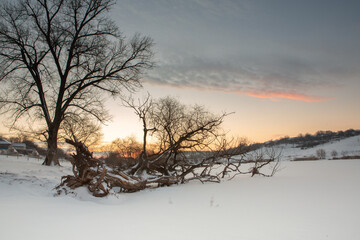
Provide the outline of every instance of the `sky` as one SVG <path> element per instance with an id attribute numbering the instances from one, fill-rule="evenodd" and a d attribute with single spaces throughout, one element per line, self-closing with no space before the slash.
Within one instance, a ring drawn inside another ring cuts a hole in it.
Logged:
<path id="1" fill-rule="evenodd" d="M 130 38 L 135 32 L 152 37 L 155 43 L 154 47 L 156 67 L 145 73 L 142 79 L 143 87 L 134 95 L 141 98 L 149 92 L 154 99 L 171 95 L 186 104 L 201 104 L 214 113 L 234 112 L 225 119 L 224 128 L 231 136 L 248 138 L 251 142 L 260 142 L 287 136 L 296 136 L 300 133 L 314 133 L 318 130 L 333 130 L 360 129 L 360 1 L 355 0 L 191 0 L 118 0 L 110 13 L 111 17 L 119 27 L 122 33 Z M 141 139 L 141 124 L 132 110 L 122 106 L 119 100 L 108 99 L 107 105 L 114 119 L 103 127 L 105 141 L 109 142 L 118 137 L 125 137 L 133 134 Z"/>
<path id="2" fill-rule="evenodd" d="M 252 142 L 260 142 L 285 136 L 295 136 L 301 133 L 313 133 L 319 130 L 345 130 L 349 128 L 360 129 L 360 2 L 349 0 L 251 0 L 181 0 L 119 0 L 110 15 L 125 35 L 130 36 L 136 32 L 154 38 L 156 67 L 143 76 L 143 87 L 136 96 L 145 96 L 147 91 L 155 98 L 171 95 L 186 104 L 202 104 L 215 113 L 235 112 L 225 120 L 224 127 L 232 136 L 246 137 Z M 117 102 L 109 100 L 108 106 L 113 114 L 113 121 L 104 127 L 105 141 L 110 141 L 117 137 L 124 137 L 133 133 L 141 139 L 141 124 L 131 110 L 123 107 Z"/>

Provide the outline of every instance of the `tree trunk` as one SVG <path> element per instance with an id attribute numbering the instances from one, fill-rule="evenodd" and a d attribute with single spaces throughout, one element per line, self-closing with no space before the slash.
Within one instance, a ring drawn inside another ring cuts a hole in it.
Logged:
<path id="1" fill-rule="evenodd" d="M 46 157 L 44 163 L 43 161 L 43 165 L 52 166 L 56 165 L 60 165 L 59 162 L 57 154 L 57 132 L 55 131 L 49 131 L 49 137 L 47 141 L 48 148 Z"/>

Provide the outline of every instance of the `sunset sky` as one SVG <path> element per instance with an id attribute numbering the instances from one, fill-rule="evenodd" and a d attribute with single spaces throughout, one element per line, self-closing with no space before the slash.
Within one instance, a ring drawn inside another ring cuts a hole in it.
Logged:
<path id="1" fill-rule="evenodd" d="M 143 77 L 143 87 L 135 96 L 142 97 L 148 92 L 155 98 L 171 95 L 187 104 L 199 104 L 205 106 L 214 113 L 235 112 L 225 120 L 224 127 L 232 136 L 246 137 L 252 141 L 260 142 L 278 138 L 286 135 L 295 136 L 301 133 L 313 133 L 319 130 L 345 130 L 349 128 L 360 129 L 360 0 L 203 0 L 118 0 L 111 13 L 112 18 L 126 37 L 138 33 L 152 37 L 156 45 L 154 47 L 156 66 Z M 141 124 L 131 110 L 121 106 L 120 101 L 109 99 L 107 104 L 113 117 L 113 121 L 103 128 L 105 141 L 134 134 L 141 140 Z"/>
<path id="2" fill-rule="evenodd" d="M 171 95 L 188 104 L 202 104 L 215 113 L 235 112 L 226 119 L 224 126 L 234 136 L 244 136 L 253 141 L 264 141 L 281 137 L 285 135 L 294 136 L 300 133 L 313 133 L 318 130 L 344 130 L 350 128 L 360 128 L 360 1 L 354 0 L 281 0 L 252 0 L 247 1 L 221 0 L 125 0 L 118 2 L 111 14 L 123 33 L 129 36 L 136 32 L 151 36 L 155 42 L 155 59 L 158 66 L 144 76 L 144 87 L 137 95 L 142 96 L 149 92 L 155 98 Z M 123 137 L 133 133 L 139 137 L 141 133 L 141 125 L 131 110 L 120 107 L 118 103 L 109 101 L 109 106 L 114 116 L 113 122 L 104 127 L 105 140 L 109 141 L 119 136 Z"/>

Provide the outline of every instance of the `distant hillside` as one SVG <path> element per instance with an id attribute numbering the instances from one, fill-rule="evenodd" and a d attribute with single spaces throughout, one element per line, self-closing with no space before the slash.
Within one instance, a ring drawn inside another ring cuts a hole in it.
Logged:
<path id="1" fill-rule="evenodd" d="M 292 144 L 281 144 L 273 147 L 277 152 L 281 153 L 282 160 L 307 160 L 330 159 L 360 159 L 360 136 L 355 136 L 351 137 L 345 138 L 339 140 L 335 140 L 309 148 L 299 148 Z"/>
<path id="2" fill-rule="evenodd" d="M 299 136 L 290 138 L 291 137 L 285 137 L 278 140 L 272 141 L 267 142 L 263 144 L 259 144 L 261 145 L 260 147 L 264 146 L 271 147 L 269 146 L 274 146 L 282 144 L 292 144 L 299 148 L 303 149 L 312 148 L 319 145 L 335 141 L 337 141 L 351 137 L 360 135 L 360 130 L 348 129 L 350 130 L 334 132 L 330 131 L 319 131 L 315 134 L 314 135 L 308 134 L 302 135 L 301 133 Z"/>
<path id="3" fill-rule="evenodd" d="M 331 132 L 333 131 L 319 131 L 315 134 L 311 135 L 311 134 L 300 135 L 292 138 L 286 137 L 278 140 L 261 143 L 253 144 L 249 146 L 250 151 L 259 152 L 268 152 L 274 150 L 277 154 L 281 155 L 281 160 L 289 161 L 329 159 L 360 159 L 360 130 L 349 129 L 345 131 Z"/>

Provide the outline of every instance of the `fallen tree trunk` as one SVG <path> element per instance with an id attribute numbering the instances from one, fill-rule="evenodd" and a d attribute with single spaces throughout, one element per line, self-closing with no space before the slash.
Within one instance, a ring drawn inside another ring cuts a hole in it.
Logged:
<path id="1" fill-rule="evenodd" d="M 88 190 L 96 197 L 103 197 L 109 194 L 111 189 L 118 187 L 121 192 L 134 192 L 153 187 L 168 186 L 187 182 L 193 180 L 198 180 L 202 182 L 220 182 L 220 179 L 232 172 L 232 178 L 239 174 L 246 174 L 268 176 L 260 172 L 260 168 L 264 167 L 275 160 L 275 155 L 270 159 L 265 162 L 261 156 L 257 156 L 256 161 L 250 161 L 242 159 L 236 162 L 232 161 L 232 157 L 236 155 L 237 151 L 230 154 L 226 151 L 222 151 L 214 152 L 213 155 L 206 154 L 202 160 L 199 160 L 195 163 L 189 160 L 184 159 L 180 164 L 175 162 L 168 166 L 169 161 L 163 161 L 162 165 L 160 162 L 162 155 L 160 155 L 153 160 L 145 159 L 150 164 L 141 166 L 142 170 L 146 175 L 138 175 L 133 172 L 131 168 L 126 171 L 121 171 L 113 167 L 106 165 L 103 161 L 93 158 L 92 154 L 83 143 L 66 140 L 66 142 L 72 145 L 76 148 L 76 154 L 72 154 L 73 175 L 62 176 L 61 182 L 57 188 L 59 195 L 62 191 L 68 192 L 66 188 L 75 189 L 82 186 L 87 186 Z M 239 168 L 244 161 L 247 164 L 255 164 L 250 169 L 243 171 Z M 269 176 L 274 174 L 277 168 L 277 163 Z M 163 169 L 171 169 L 171 172 L 168 171 L 164 172 Z"/>
<path id="2" fill-rule="evenodd" d="M 75 146 L 77 154 L 73 154 L 72 166 L 73 165 L 73 175 L 63 176 L 60 184 L 56 189 L 60 191 L 62 187 L 66 186 L 71 189 L 75 189 L 82 186 L 87 186 L 90 192 L 97 197 L 102 197 L 108 195 L 110 190 L 114 187 L 119 187 L 122 192 L 135 192 L 157 184 L 157 186 L 177 184 L 178 180 L 176 176 L 162 176 L 146 179 L 142 179 L 133 175 L 129 175 L 123 172 L 114 170 L 108 166 L 106 166 L 103 162 L 93 158 L 91 153 L 84 144 L 67 139 L 66 142 L 74 146 Z"/>

